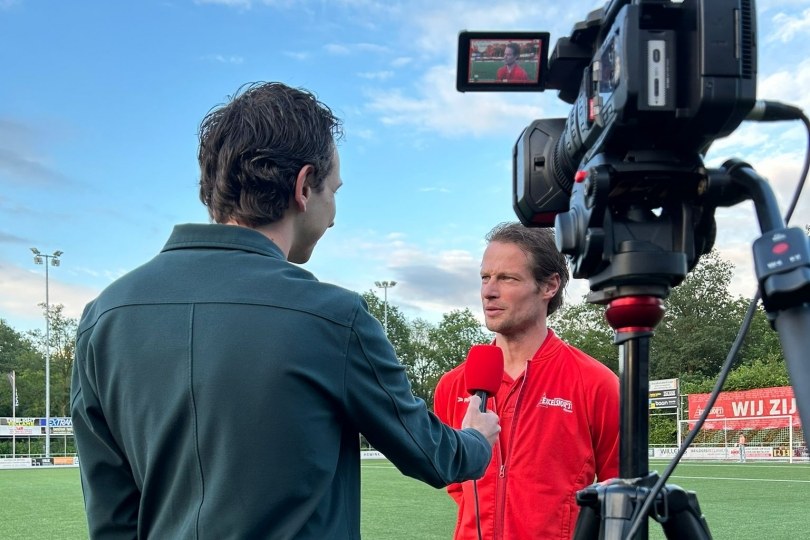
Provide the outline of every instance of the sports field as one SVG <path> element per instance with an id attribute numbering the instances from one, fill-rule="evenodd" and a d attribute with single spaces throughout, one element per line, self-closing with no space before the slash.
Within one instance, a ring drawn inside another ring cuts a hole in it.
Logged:
<path id="1" fill-rule="evenodd" d="M 669 483 L 697 492 L 700 504 L 715 539 L 745 540 L 810 538 L 810 512 L 806 509 L 810 496 L 810 464 L 713 463 L 691 463 L 680 464 Z M 36 468 L 21 470 L 0 470 L 0 538 L 11 540 L 82 539 L 87 537 L 78 468 Z M 364 540 L 385 540 L 408 539 L 417 540 L 450 539 L 455 520 L 454 505 L 445 493 L 403 476 L 386 460 L 363 461 L 362 532 Z M 661 526 L 651 520 L 649 539 L 664 539 Z M 662 471 L 665 467 L 665 462 L 652 462 L 650 469 Z"/>
<path id="2" fill-rule="evenodd" d="M 471 71 L 470 76 L 477 82 L 495 82 L 496 78 L 497 70 L 505 64 L 501 60 L 489 61 L 473 61 L 471 64 Z M 521 62 L 520 64 L 526 72 L 530 81 L 535 81 L 537 77 L 536 74 L 537 70 L 536 65 L 532 62 Z"/>

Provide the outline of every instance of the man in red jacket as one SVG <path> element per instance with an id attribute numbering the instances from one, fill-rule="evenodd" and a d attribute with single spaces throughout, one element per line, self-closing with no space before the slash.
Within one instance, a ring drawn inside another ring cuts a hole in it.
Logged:
<path id="1" fill-rule="evenodd" d="M 530 82 L 527 73 L 517 62 L 520 52 L 520 46 L 514 43 L 509 43 L 504 50 L 504 63 L 506 64 L 498 69 L 496 76 L 497 82 Z"/>
<path id="2" fill-rule="evenodd" d="M 454 540 L 506 540 L 571 539 L 579 510 L 574 494 L 586 486 L 618 476 L 619 428 L 619 384 L 617 376 L 604 365 L 559 339 L 547 325 L 547 317 L 562 304 L 562 294 L 569 277 L 566 262 L 555 246 L 552 229 L 525 227 L 515 222 L 496 226 L 487 236 L 487 245 L 481 264 L 481 295 L 487 328 L 495 333 L 494 343 L 504 352 L 504 373 L 499 391 L 488 403 L 500 417 L 501 431 L 484 478 L 448 486 L 448 492 L 459 506 Z M 437 385 L 434 401 L 436 414 L 448 424 L 457 428 L 465 414 L 469 397 L 464 380 L 464 363 L 444 375 Z"/>

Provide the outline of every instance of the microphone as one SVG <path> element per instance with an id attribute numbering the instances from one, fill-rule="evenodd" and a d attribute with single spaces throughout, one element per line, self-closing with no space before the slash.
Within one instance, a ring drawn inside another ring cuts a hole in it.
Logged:
<path id="1" fill-rule="evenodd" d="M 465 364 L 465 381 L 467 392 L 477 395 L 481 398 L 480 411 L 485 413 L 488 396 L 496 394 L 503 377 L 504 364 L 503 351 L 495 345 L 474 345 L 468 353 Z"/>

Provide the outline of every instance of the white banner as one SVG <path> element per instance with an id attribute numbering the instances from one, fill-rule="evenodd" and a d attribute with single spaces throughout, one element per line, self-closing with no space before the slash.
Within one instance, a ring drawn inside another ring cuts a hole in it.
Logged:
<path id="1" fill-rule="evenodd" d="M 0 469 L 9 469 L 28 468 L 32 467 L 32 462 L 31 458 L 0 458 Z"/>

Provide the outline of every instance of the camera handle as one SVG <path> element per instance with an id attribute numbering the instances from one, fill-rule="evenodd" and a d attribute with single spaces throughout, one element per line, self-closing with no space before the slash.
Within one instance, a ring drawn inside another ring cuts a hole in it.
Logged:
<path id="1" fill-rule="evenodd" d="M 664 316 L 663 302 L 659 296 L 629 295 L 611 300 L 604 314 L 615 333 L 614 343 L 620 348 L 620 449 L 619 478 L 591 486 L 577 493 L 577 502 L 581 508 L 574 533 L 573 540 L 625 540 L 630 527 L 648 496 L 650 489 L 658 479 L 658 474 L 648 472 L 648 366 L 650 341 L 654 329 Z M 696 494 L 668 484 L 656 497 L 655 505 L 650 508 L 650 516 L 661 522 L 666 538 L 712 539 L 707 524 L 701 513 Z M 645 519 L 634 538 L 647 538 L 648 529 Z"/>
<path id="2" fill-rule="evenodd" d="M 795 227 L 788 228 L 780 214 L 775 196 L 767 180 L 762 177 L 748 164 L 740 160 L 733 159 L 724 163 L 718 174 L 710 175 L 709 191 L 716 193 L 721 205 L 741 198 L 733 193 L 742 193 L 754 202 L 762 236 L 753 242 L 753 252 L 756 274 L 764 308 L 773 327 L 778 333 L 798 408 L 802 425 L 810 427 L 810 364 L 805 360 L 810 332 L 810 239 L 804 231 Z"/>

